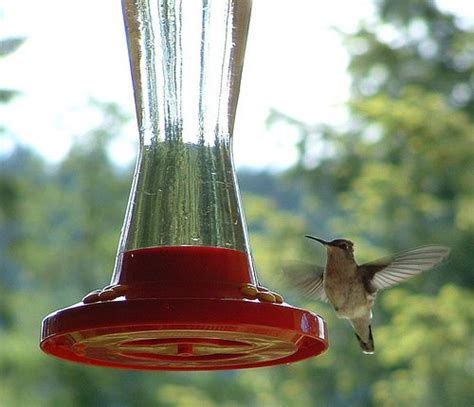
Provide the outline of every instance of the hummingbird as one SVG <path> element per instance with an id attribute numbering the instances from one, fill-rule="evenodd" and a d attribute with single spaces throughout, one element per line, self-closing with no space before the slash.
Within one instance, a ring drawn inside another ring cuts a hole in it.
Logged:
<path id="1" fill-rule="evenodd" d="M 334 309 L 338 317 L 349 320 L 364 354 L 373 354 L 375 349 L 371 325 L 372 315 L 372 308 L 378 291 L 394 286 L 412 277 L 437 266 L 449 256 L 450 248 L 438 245 L 429 245 L 419 247 L 363 264 L 357 264 L 354 255 L 354 243 L 349 240 L 339 238 L 331 241 L 327 241 L 311 235 L 304 236 L 316 241 L 325 246 L 327 253 L 327 261 L 325 267 L 296 262 L 285 267 L 285 272 L 301 294 L 313 299 L 329 302 Z"/>

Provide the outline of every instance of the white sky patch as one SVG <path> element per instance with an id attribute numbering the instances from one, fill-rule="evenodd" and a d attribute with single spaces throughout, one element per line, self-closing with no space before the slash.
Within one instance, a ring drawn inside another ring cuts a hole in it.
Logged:
<path id="1" fill-rule="evenodd" d="M 79 137 L 97 124 L 88 102 L 92 99 L 119 104 L 134 118 L 133 96 L 120 0 L 87 0 L 75 1 L 49 0 L 5 0 L 0 7 L 0 38 L 23 36 L 28 38 L 19 50 L 0 61 L 0 88 L 17 89 L 23 94 L 7 105 L 0 106 L 0 127 L 5 127 L 21 142 L 32 146 L 51 161 L 58 161 L 66 154 L 74 137 Z M 327 2 L 311 0 L 254 0 L 240 97 L 234 134 L 234 156 L 238 166 L 262 168 L 283 168 L 292 164 L 296 157 L 295 143 L 298 137 L 290 127 L 281 125 L 267 129 L 264 123 L 271 108 L 308 123 L 337 123 L 344 119 L 342 104 L 349 96 L 349 80 L 346 74 L 347 56 L 337 34 L 328 27 L 335 26 L 345 31 L 353 30 L 361 18 L 370 18 L 372 11 L 372 2 L 368 0 L 353 2 L 338 0 Z M 128 126 L 125 135 L 118 137 L 111 151 L 118 163 L 133 162 L 138 135 L 135 126 Z M 463 21 L 474 20 L 474 8 L 467 6 L 465 0 L 438 0 L 440 5 L 463 15 Z M 0 149 L 11 148 L 11 142 L 0 142 Z"/>
<path id="2" fill-rule="evenodd" d="M 4 127 L 22 143 L 30 145 L 51 161 L 59 161 L 67 152 L 73 139 L 88 131 L 95 124 L 88 101 L 92 99 L 118 103 L 134 118 L 134 108 L 128 58 L 120 0 L 84 0 L 73 2 L 58 0 L 13 0 L 0 5 L 0 38 L 23 36 L 28 38 L 19 50 L 0 61 L 0 88 L 17 89 L 23 94 L 7 105 L 0 106 L 0 127 Z M 289 2 L 281 0 L 254 0 L 239 104 L 234 134 L 234 153 L 237 166 L 264 168 L 284 168 L 292 164 L 296 157 L 295 143 L 298 138 L 289 126 L 277 126 L 267 129 L 265 123 L 269 110 L 273 108 L 304 122 L 313 123 L 341 123 L 345 118 L 342 105 L 349 95 L 349 80 L 346 74 L 347 56 L 338 36 L 330 27 L 334 26 L 346 31 L 354 30 L 361 18 L 371 18 L 372 0 L 352 2 L 341 0 L 326 2 L 311 0 L 293 0 Z M 133 161 L 138 135 L 136 128 L 129 125 L 125 135 L 115 142 L 111 154 L 120 162 Z M 458 14 L 464 26 L 473 26 L 474 10 L 465 0 L 437 0 L 440 7 Z M 11 142 L 2 135 L 1 151 L 11 149 Z"/>
<path id="3" fill-rule="evenodd" d="M 83 0 L 79 2 L 11 0 L 2 6 L 3 17 L 0 21 L 0 38 L 17 35 L 27 37 L 26 42 L 18 51 L 0 62 L 0 88 L 19 89 L 23 94 L 10 104 L 0 107 L 0 123 L 9 129 L 21 142 L 32 146 L 51 161 L 60 160 L 67 152 L 74 137 L 86 132 L 95 124 L 83 111 L 90 99 L 118 102 L 133 118 L 134 108 L 128 58 L 120 2 L 113 0 Z M 327 28 L 331 25 L 349 29 L 354 27 L 359 18 L 370 12 L 369 0 L 361 1 L 353 12 L 341 13 L 341 7 L 347 7 L 347 2 L 340 0 L 322 3 L 311 0 L 293 0 L 291 9 L 286 1 L 270 0 L 254 0 L 241 92 L 234 134 L 234 153 L 237 166 L 282 168 L 291 165 L 296 158 L 295 135 L 280 126 L 267 130 L 264 122 L 272 107 L 306 122 L 329 122 L 337 118 L 338 106 L 347 98 L 349 82 L 344 72 L 347 61 L 346 54 L 336 34 Z M 112 151 L 118 162 L 125 163 L 138 139 L 137 130 L 132 127 L 122 140 L 117 140 Z M 129 149 L 120 155 L 122 148 Z"/>

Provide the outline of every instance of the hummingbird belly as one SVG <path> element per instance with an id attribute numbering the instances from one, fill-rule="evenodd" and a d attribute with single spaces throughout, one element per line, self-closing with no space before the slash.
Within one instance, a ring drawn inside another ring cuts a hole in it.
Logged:
<path id="1" fill-rule="evenodd" d="M 368 295 L 360 282 L 349 278 L 340 279 L 335 276 L 331 276 L 328 275 L 324 283 L 327 296 L 336 313 L 339 318 L 350 319 L 366 317 L 370 315 L 373 302 L 372 296 Z"/>

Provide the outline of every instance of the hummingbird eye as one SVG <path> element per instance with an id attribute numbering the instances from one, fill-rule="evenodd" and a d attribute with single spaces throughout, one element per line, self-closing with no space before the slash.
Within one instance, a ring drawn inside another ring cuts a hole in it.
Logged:
<path id="1" fill-rule="evenodd" d="M 350 251 L 352 249 L 352 245 L 351 244 L 347 242 L 343 242 L 341 245 L 341 247 L 343 250 Z"/>

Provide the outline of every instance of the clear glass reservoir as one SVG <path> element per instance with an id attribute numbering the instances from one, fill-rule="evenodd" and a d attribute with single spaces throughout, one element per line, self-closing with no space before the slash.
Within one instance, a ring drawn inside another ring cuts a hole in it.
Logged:
<path id="1" fill-rule="evenodd" d="M 132 188 L 124 224 L 112 283 L 124 283 L 130 256 L 146 255 L 148 261 L 162 262 L 162 254 L 174 247 L 172 253 L 197 256 L 212 253 L 212 258 L 222 256 L 222 261 L 233 258 L 251 274 L 244 280 L 256 283 L 233 163 L 232 148 L 232 134 L 240 83 L 251 4 L 248 0 L 238 1 L 222 0 L 146 1 L 124 0 L 124 9 L 139 131 L 140 147 Z"/>

